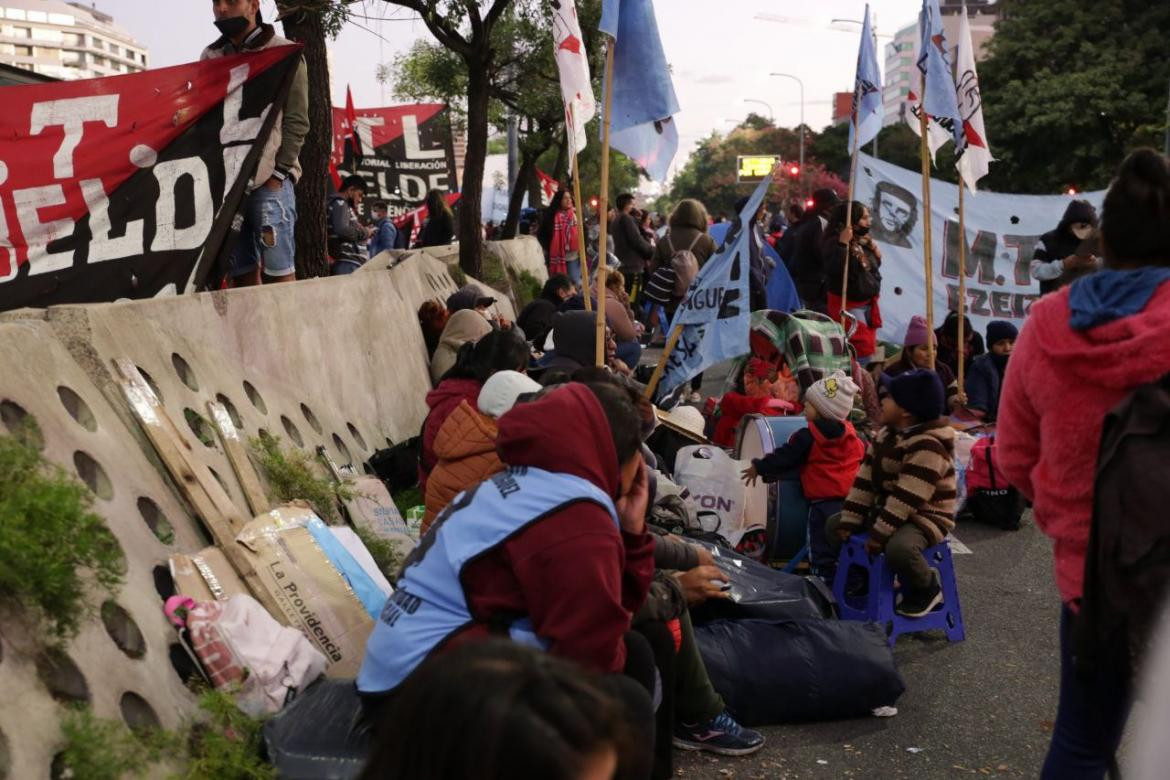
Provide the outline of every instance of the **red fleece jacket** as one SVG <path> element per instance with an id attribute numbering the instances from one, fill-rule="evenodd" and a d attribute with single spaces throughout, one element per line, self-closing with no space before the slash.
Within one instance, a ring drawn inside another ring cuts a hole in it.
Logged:
<path id="1" fill-rule="evenodd" d="M 457 379 L 452 378 L 443 381 L 426 395 L 429 412 L 423 424 L 419 476 L 420 490 L 425 497 L 427 480 L 438 459 L 434 449 L 435 441 L 440 430 L 450 414 L 466 399 L 473 411 L 478 411 L 477 402 L 482 385 L 474 379 Z"/>
<path id="2" fill-rule="evenodd" d="M 1053 540 L 1057 584 L 1064 602 L 1079 599 L 1083 591 L 1084 562 L 1091 520 L 1095 469 L 1105 415 L 1137 386 L 1153 381 L 1170 371 L 1170 284 L 1162 284 L 1142 312 L 1080 332 L 1070 329 L 1069 287 L 1036 301 L 1011 357 L 1005 377 L 997 428 L 997 450 L 1003 474 L 1034 503 L 1036 524 Z"/>
<path id="3" fill-rule="evenodd" d="M 646 598 L 654 568 L 652 534 L 632 535 L 618 529 L 606 510 L 591 502 L 579 501 L 543 518 L 464 568 L 463 586 L 475 623 L 455 640 L 487 635 L 487 623 L 495 616 L 528 615 L 537 634 L 551 641 L 550 651 L 601 672 L 621 672 L 625 663 L 624 633 L 629 630 L 631 617 Z M 620 480 L 616 451 L 604 412 L 596 398 L 584 385 L 570 384 L 533 403 L 519 405 L 499 419 L 497 449 L 505 465 L 529 466 L 571 474 L 589 480 L 617 500 Z"/>

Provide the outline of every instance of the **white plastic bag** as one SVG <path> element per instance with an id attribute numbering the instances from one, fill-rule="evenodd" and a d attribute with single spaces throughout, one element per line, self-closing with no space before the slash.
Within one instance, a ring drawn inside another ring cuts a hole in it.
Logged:
<path id="1" fill-rule="evenodd" d="M 718 519 L 718 527 L 708 529 L 704 521 L 704 530 L 717 532 L 734 544 L 742 535 L 743 527 L 745 488 L 739 473 L 744 465 L 729 456 L 723 449 L 712 445 L 698 445 L 681 448 L 677 455 L 674 476 L 676 482 L 687 488 L 693 501 L 700 513 L 700 521 L 712 511 Z"/>

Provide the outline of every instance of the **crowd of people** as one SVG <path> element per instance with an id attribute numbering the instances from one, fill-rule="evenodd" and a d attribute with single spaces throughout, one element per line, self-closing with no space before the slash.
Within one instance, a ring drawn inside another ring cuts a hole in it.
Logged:
<path id="1" fill-rule="evenodd" d="M 370 711 L 409 718 L 422 685 L 447 656 L 543 679 L 568 690 L 545 716 L 564 743 L 532 761 L 567 761 L 566 777 L 669 776 L 672 746 L 737 755 L 757 750 L 764 737 L 736 722 L 705 674 L 684 606 L 721 596 L 720 577 L 704 548 L 660 532 L 645 522 L 661 473 L 658 456 L 643 445 L 656 421 L 633 376 L 649 314 L 659 306 L 668 318 L 680 301 L 675 275 L 687 269 L 672 262 L 684 248 L 701 268 L 716 249 L 706 211 L 698 201 L 679 202 L 659 235 L 648 229 L 631 198 L 620 198 L 613 216 L 615 268 L 603 290 L 578 283 L 568 262 L 581 256 L 571 196 L 563 195 L 551 222 L 556 272 L 514 323 L 488 321 L 491 299 L 466 289 L 420 313 L 436 381 L 423 434 L 421 464 L 428 528 L 370 642 L 359 685 Z M 938 573 L 922 552 L 946 539 L 960 514 L 955 427 L 994 426 L 997 466 L 1033 506 L 1037 527 L 1052 537 L 1061 601 L 1062 692 L 1044 777 L 1102 777 L 1112 764 L 1133 696 L 1133 679 L 1115 667 L 1076 673 L 1074 629 L 1085 589 L 1085 564 L 1093 511 L 1094 472 L 1105 416 L 1134 390 L 1170 371 L 1170 269 L 1170 168 L 1163 156 L 1144 150 L 1127 159 L 1106 198 L 1101 216 L 1075 202 L 1057 229 L 1039 243 L 1033 271 L 1043 281 L 1054 263 L 1062 267 L 1022 330 L 1009 321 L 992 321 L 981 334 L 953 311 L 934 332 L 923 317 L 912 317 L 897 351 L 878 341 L 881 250 L 869 236 L 870 214 L 861 203 L 841 203 L 824 190 L 775 242 L 800 287 L 803 306 L 846 319 L 853 370 L 832 373 L 802 389 L 781 356 L 754 341 L 741 385 L 784 394 L 787 412 L 803 413 L 809 425 L 743 471 L 746 482 L 798 479 L 808 504 L 811 573 L 833 582 L 840 545 L 857 534 L 871 554 L 884 554 L 902 589 L 896 612 L 911 618 L 928 614 L 944 601 Z M 577 724 L 579 701 L 612 712 L 625 726 L 618 731 Z M 605 365 L 595 366 L 597 320 L 583 308 L 586 294 L 607 313 Z M 669 609 L 654 594 L 668 571 L 684 607 Z M 375 759 L 400 765 L 411 758 L 397 743 Z M 570 440 L 575 458 L 559 457 Z"/>

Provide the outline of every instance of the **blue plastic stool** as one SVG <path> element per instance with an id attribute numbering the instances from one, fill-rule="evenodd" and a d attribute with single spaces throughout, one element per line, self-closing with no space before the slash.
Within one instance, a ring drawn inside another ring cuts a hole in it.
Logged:
<path id="1" fill-rule="evenodd" d="M 965 640 L 965 631 L 950 549 L 946 541 L 922 551 L 927 563 L 939 573 L 944 600 L 943 604 L 930 613 L 920 618 L 907 618 L 895 613 L 894 573 L 887 567 L 885 554 L 871 557 L 865 550 L 867 535 L 855 534 L 842 545 L 832 592 L 838 603 L 841 619 L 877 622 L 889 631 L 889 643 L 892 647 L 899 635 L 935 629 L 943 629 L 949 641 L 956 642 Z M 850 567 L 859 566 L 868 572 L 868 590 L 864 606 L 858 604 L 859 598 L 847 599 L 845 593 Z"/>

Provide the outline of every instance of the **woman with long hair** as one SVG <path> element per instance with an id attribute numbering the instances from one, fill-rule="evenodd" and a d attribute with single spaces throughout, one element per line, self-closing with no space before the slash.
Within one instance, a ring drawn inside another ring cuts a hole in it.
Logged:
<path id="1" fill-rule="evenodd" d="M 870 235 L 870 214 L 868 209 L 858 201 L 840 204 L 835 208 L 823 235 L 822 251 L 828 283 L 828 315 L 839 323 L 842 318 L 842 309 L 848 312 L 857 324 L 849 340 L 856 350 L 858 363 L 865 365 L 876 351 L 876 334 L 882 323 L 878 302 L 881 288 L 881 253 Z M 842 285 L 848 263 L 848 274 L 846 300 L 842 300 Z M 851 226 L 846 225 L 851 218 Z"/>
<path id="2" fill-rule="evenodd" d="M 557 191 L 542 220 L 539 238 L 548 258 L 549 275 L 566 274 L 578 285 L 582 282 L 577 221 L 572 194 L 567 190 L 562 188 Z"/>
<path id="3" fill-rule="evenodd" d="M 427 194 L 425 202 L 428 214 L 427 220 L 420 232 L 417 247 L 440 246 L 450 244 L 455 234 L 454 216 L 442 191 L 437 189 L 432 189 Z"/>

